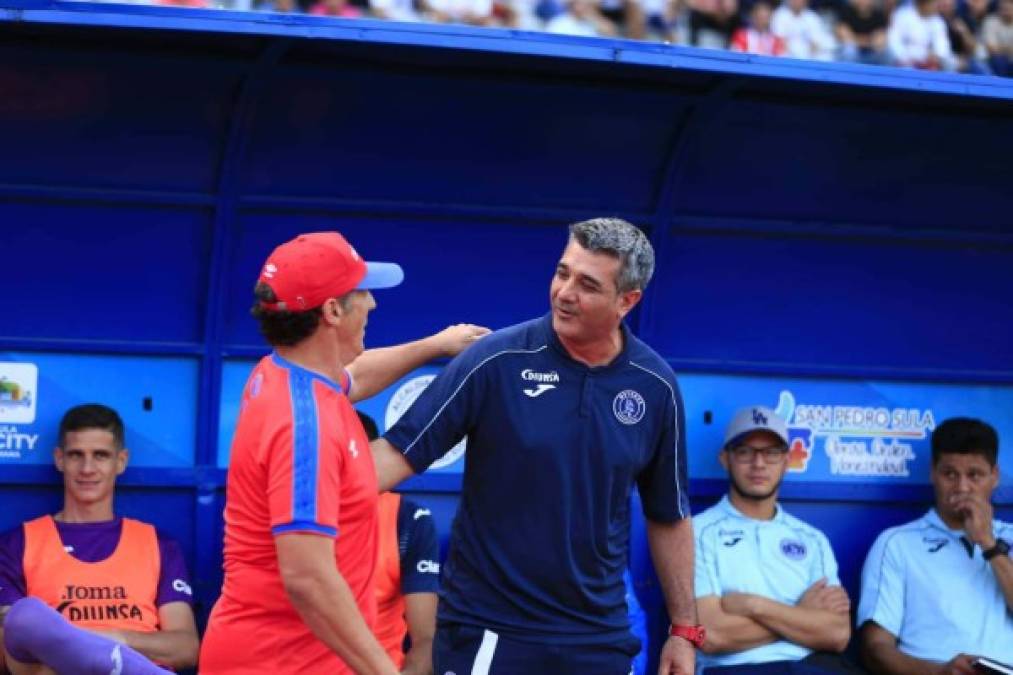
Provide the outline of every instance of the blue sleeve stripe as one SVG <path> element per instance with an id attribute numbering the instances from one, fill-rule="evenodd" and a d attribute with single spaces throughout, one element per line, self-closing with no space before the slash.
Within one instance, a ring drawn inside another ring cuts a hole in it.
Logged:
<path id="1" fill-rule="evenodd" d="M 668 389 L 672 398 L 673 412 L 673 430 L 674 476 L 679 514 L 680 518 L 685 518 L 689 513 L 683 509 L 683 505 L 685 494 L 682 488 L 679 477 L 679 454 L 680 430 L 678 424 L 678 401 L 673 387 L 664 377 L 653 371 L 632 361 L 629 361 L 630 365 L 650 374 L 660 380 Z"/>
<path id="2" fill-rule="evenodd" d="M 317 506 L 317 490 L 319 467 L 318 448 L 318 412 L 313 390 L 313 379 L 306 374 L 293 369 L 290 371 L 290 390 L 292 402 L 293 426 L 292 487 L 292 521 L 312 523 L 318 521 Z"/>
<path id="3" fill-rule="evenodd" d="M 314 522 L 298 521 L 292 521 L 292 522 L 276 526 L 272 528 L 272 534 L 275 535 L 298 531 L 319 533 L 331 537 L 337 537 L 337 529 L 319 524 Z"/>

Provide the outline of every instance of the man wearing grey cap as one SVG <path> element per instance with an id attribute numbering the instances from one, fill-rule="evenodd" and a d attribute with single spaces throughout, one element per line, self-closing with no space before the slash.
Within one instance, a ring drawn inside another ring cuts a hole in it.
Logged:
<path id="1" fill-rule="evenodd" d="M 753 406 L 738 410 L 727 427 L 719 458 L 730 479 L 729 492 L 718 504 L 694 517 L 696 561 L 695 589 L 700 619 L 707 632 L 701 662 L 705 673 L 746 672 L 752 673 L 845 672 L 849 669 L 836 654 L 844 650 L 850 638 L 850 602 L 838 579 L 838 566 L 825 534 L 785 512 L 777 503 L 779 488 L 787 467 L 788 436 L 786 422 L 766 406 Z"/>

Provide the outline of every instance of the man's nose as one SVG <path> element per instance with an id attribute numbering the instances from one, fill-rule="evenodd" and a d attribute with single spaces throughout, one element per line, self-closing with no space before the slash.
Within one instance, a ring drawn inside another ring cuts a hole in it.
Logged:
<path id="1" fill-rule="evenodd" d="M 576 288 L 575 281 L 572 279 L 567 279 L 560 288 L 559 295 L 563 298 L 569 300 L 573 299 Z"/>

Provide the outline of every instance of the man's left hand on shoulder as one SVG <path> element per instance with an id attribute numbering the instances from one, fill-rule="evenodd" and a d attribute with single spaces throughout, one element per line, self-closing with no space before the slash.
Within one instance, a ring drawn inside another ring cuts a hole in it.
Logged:
<path id="1" fill-rule="evenodd" d="M 660 657 L 658 675 L 693 675 L 695 668 L 695 648 L 687 639 L 671 635 L 666 641 L 662 649 Z"/>
<path id="2" fill-rule="evenodd" d="M 439 350 L 447 357 L 454 357 L 478 340 L 491 332 L 489 328 L 472 324 L 456 324 L 446 328 L 433 336 L 439 346 Z"/>

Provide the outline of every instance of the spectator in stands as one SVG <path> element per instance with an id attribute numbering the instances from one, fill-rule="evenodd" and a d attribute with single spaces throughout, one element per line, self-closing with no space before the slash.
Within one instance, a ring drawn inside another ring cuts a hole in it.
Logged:
<path id="1" fill-rule="evenodd" d="M 999 482 L 998 437 L 993 427 L 976 419 L 954 418 L 942 422 L 932 434 L 930 475 L 935 493 L 935 506 L 918 520 L 885 530 L 876 540 L 865 561 L 857 620 L 861 630 L 862 657 L 874 672 L 890 674 L 969 675 L 978 672 L 972 665 L 973 655 L 985 656 L 1013 665 L 1013 560 L 1010 556 L 1010 545 L 1013 541 L 1013 525 L 995 519 L 990 499 Z"/>
<path id="2" fill-rule="evenodd" d="M 324 16 L 346 18 L 360 18 L 363 14 L 361 9 L 352 5 L 346 0 L 319 0 L 310 7 L 309 14 L 317 16 Z"/>
<path id="3" fill-rule="evenodd" d="M 494 14 L 500 15 L 500 23 L 505 27 L 527 30 L 541 30 L 546 16 L 550 18 L 563 11 L 563 6 L 554 0 L 495 0 L 494 5 Z"/>
<path id="4" fill-rule="evenodd" d="M 557 15 L 547 22 L 544 30 L 553 33 L 582 36 L 615 36 L 618 32 L 616 26 L 609 19 L 602 15 L 592 0 L 568 0 L 566 11 Z"/>
<path id="5" fill-rule="evenodd" d="M 835 35 L 840 46 L 839 57 L 844 61 L 877 64 L 887 63 L 886 42 L 887 16 L 874 0 L 849 0 L 842 8 L 835 26 Z"/>
<path id="6" fill-rule="evenodd" d="M 615 25 L 619 27 L 624 36 L 631 39 L 644 39 L 646 32 L 646 17 L 643 0 L 597 0 L 600 13 Z"/>
<path id="7" fill-rule="evenodd" d="M 716 505 L 694 517 L 696 564 L 695 590 L 700 618 L 707 632 L 701 662 L 705 673 L 757 672 L 770 673 L 793 672 L 791 665 L 802 660 L 806 673 L 847 671 L 849 667 L 840 657 L 850 638 L 850 601 L 838 578 L 838 565 L 825 534 L 785 512 L 776 500 L 787 468 L 788 438 L 786 422 L 770 409 L 756 405 L 737 411 L 727 428 L 719 460 L 730 476 L 729 493 Z"/>
<path id="8" fill-rule="evenodd" d="M 731 37 L 739 26 L 739 0 L 688 0 L 689 12 L 689 36 L 691 44 L 701 47 L 713 49 L 725 49 L 729 44 Z"/>
<path id="9" fill-rule="evenodd" d="M 213 6 L 206 0 L 155 0 L 155 4 L 171 6 L 175 6 L 195 8 L 207 8 Z"/>
<path id="10" fill-rule="evenodd" d="M 835 44 L 833 37 L 827 29 L 819 15 L 808 7 L 808 0 L 786 0 L 774 11 L 771 24 L 773 33 L 785 41 L 787 56 L 804 59 L 829 60 L 833 57 Z"/>
<path id="11" fill-rule="evenodd" d="M 494 25 L 496 21 L 493 12 L 494 7 L 492 0 L 426 0 L 425 8 L 425 15 L 429 20 L 441 23 L 457 23 L 481 26 L 489 26 Z"/>
<path id="12" fill-rule="evenodd" d="M 947 34 L 956 63 L 956 67 L 959 72 L 979 74 L 986 74 L 990 72 L 987 65 L 977 58 L 979 43 L 975 35 L 958 12 L 956 0 L 939 0 L 939 11 L 947 29 Z"/>
<path id="13" fill-rule="evenodd" d="M 770 0 L 756 0 L 750 12 L 750 18 L 749 25 L 738 29 L 733 36 L 731 43 L 731 49 L 735 51 L 768 56 L 782 56 L 785 52 L 785 43 L 781 38 L 773 34 L 770 27 L 773 8 Z"/>
<path id="14" fill-rule="evenodd" d="M 256 8 L 261 11 L 271 11 L 281 13 L 301 13 L 303 10 L 296 0 L 266 0 L 256 5 Z"/>
<path id="15" fill-rule="evenodd" d="M 892 57 L 897 65 L 929 70 L 955 70 L 957 65 L 956 60 L 953 56 L 945 24 L 938 11 L 938 0 L 914 0 L 911 4 L 898 7 L 893 14 L 888 31 L 888 48 Z"/>
<path id="16" fill-rule="evenodd" d="M 964 0 L 958 4 L 957 13 L 977 39 L 979 39 L 984 21 L 990 12 L 990 0 Z"/>
<path id="17" fill-rule="evenodd" d="M 7 654 L 7 667 L 14 673 L 40 672 L 41 665 L 65 673 L 110 673 L 118 662 L 125 673 L 163 672 L 153 662 L 181 669 L 196 664 L 198 648 L 190 582 L 179 545 L 149 524 L 115 515 L 113 508 L 116 481 L 127 465 L 129 452 L 124 446 L 124 426 L 117 412 L 103 405 L 89 404 L 70 408 L 62 418 L 54 461 L 64 480 L 63 506 L 59 512 L 29 521 L 0 537 L 0 629 Z"/>
<path id="18" fill-rule="evenodd" d="M 416 3 L 412 0 L 369 0 L 369 13 L 376 18 L 401 21 L 420 21 L 421 17 L 416 10 Z"/>
<path id="19" fill-rule="evenodd" d="M 996 74 L 1007 77 L 1013 77 L 1013 0 L 999 0 L 997 12 L 988 16 L 984 21 L 982 29 L 982 39 L 987 50 L 992 71 Z"/>
<path id="20" fill-rule="evenodd" d="M 437 594 L 439 587 L 439 545 L 431 511 L 393 492 L 385 492 L 379 497 L 379 540 L 376 581 L 377 616 L 374 633 L 402 675 L 432 675 L 432 645 L 436 627 Z M 370 416 L 358 411 L 359 418 L 370 442 L 378 437 L 378 426 Z M 406 655 L 404 648 L 406 637 L 410 638 L 410 648 Z"/>
<path id="21" fill-rule="evenodd" d="M 678 43 L 686 41 L 682 34 L 687 23 L 688 11 L 684 0 L 643 0 L 643 6 L 646 19 L 647 38 L 659 40 L 670 43 Z"/>

